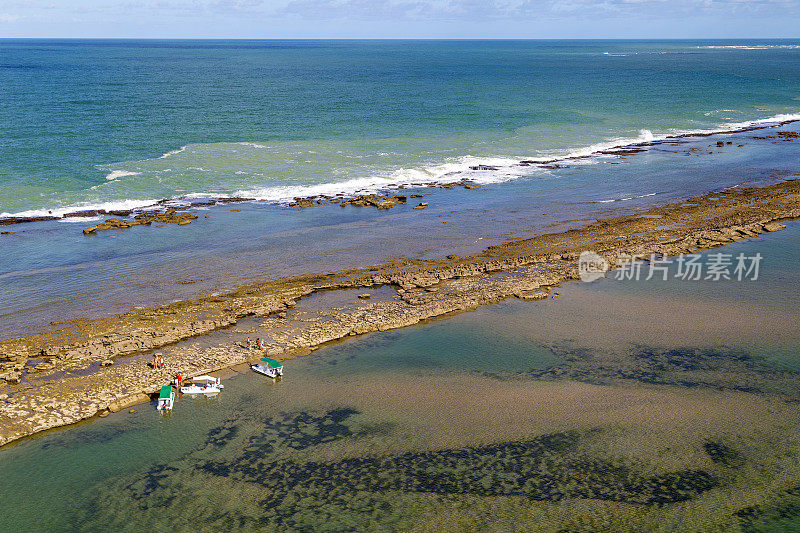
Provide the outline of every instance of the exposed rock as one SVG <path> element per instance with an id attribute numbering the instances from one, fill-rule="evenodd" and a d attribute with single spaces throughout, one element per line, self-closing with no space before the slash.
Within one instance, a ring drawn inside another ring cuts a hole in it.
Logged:
<path id="1" fill-rule="evenodd" d="M 9 383 L 19 383 L 21 376 L 21 372 L 9 371 L 10 372 L 0 373 L 0 380 L 3 380 Z"/>
<path id="2" fill-rule="evenodd" d="M 781 230 L 786 228 L 786 226 L 782 224 L 776 222 L 772 222 L 770 223 L 764 224 L 763 228 L 764 228 L 765 231 L 771 232 Z"/>
<path id="3" fill-rule="evenodd" d="M 125 229 L 140 225 L 149 225 L 155 222 L 162 224 L 172 224 L 185 225 L 189 224 L 191 220 L 198 219 L 197 215 L 186 212 L 179 212 L 175 209 L 170 209 L 163 213 L 155 212 L 147 212 L 136 215 L 133 220 L 109 219 L 97 225 L 83 230 L 84 235 L 92 235 L 98 231 L 116 229 Z"/>
<path id="4" fill-rule="evenodd" d="M 34 217 L 12 217 L 0 218 L 0 225 L 8 225 L 20 223 L 58 220 L 60 217 L 50 216 L 36 216 Z"/>
<path id="5" fill-rule="evenodd" d="M 412 209 L 423 209 L 427 207 L 429 203 L 425 202 L 421 202 L 423 203 L 420 203 Z"/>
<path id="6" fill-rule="evenodd" d="M 12 235 L 16 233 L 13 231 L 2 231 L 1 233 L 0 231 L 0 235 Z"/>
<path id="7" fill-rule="evenodd" d="M 77 211 L 64 214 L 62 218 L 86 218 L 109 214 L 106 210 L 100 209 L 98 210 L 89 210 Z"/>
<path id="8" fill-rule="evenodd" d="M 178 372 L 191 376 L 241 364 L 254 356 L 253 352 L 228 344 L 203 348 L 193 345 L 169 353 L 167 370 L 147 368 L 147 356 L 100 368 L 101 361 L 150 353 L 168 345 L 232 325 L 244 317 L 277 315 L 266 334 L 267 352 L 284 358 L 309 353 L 322 343 L 349 336 L 407 326 L 434 317 L 470 309 L 517 295 L 524 298 L 578 277 L 577 259 L 588 243 L 613 265 L 621 254 L 675 255 L 724 242 L 724 238 L 740 239 L 783 227 L 777 220 L 800 218 L 800 180 L 791 180 L 760 188 L 742 188 L 716 192 L 688 201 L 654 208 L 645 213 L 613 217 L 560 233 L 542 235 L 489 247 L 480 254 L 439 259 L 397 260 L 367 268 L 298 276 L 251 285 L 223 294 L 128 313 L 115 317 L 80 321 L 53 332 L 0 341 L 0 393 L 11 387 L 15 392 L 0 404 L 0 445 L 32 433 L 82 420 L 108 411 L 133 395 L 154 393 Z M 302 307 L 293 313 L 293 321 L 285 320 L 285 310 L 316 291 L 373 287 L 391 284 L 403 299 L 361 301 L 352 308 L 317 314 L 317 318 L 304 317 Z M 21 385 L 9 385 L 34 363 L 36 374 Z M 68 372 L 57 380 L 47 379 L 59 371 L 90 368 L 91 373 Z M 29 360 L 46 356 L 47 362 Z"/>
<path id="9" fill-rule="evenodd" d="M 498 167 L 489 165 L 485 165 L 481 164 L 481 165 L 472 166 L 471 165 L 470 170 L 481 171 L 495 171 L 499 169 Z"/>
<path id="10" fill-rule="evenodd" d="M 400 203 L 406 203 L 407 199 L 406 195 L 394 196 L 380 196 L 373 194 L 368 195 L 360 195 L 348 200 L 343 201 L 339 204 L 343 207 L 348 205 L 359 206 L 373 206 L 379 209 L 388 209 Z"/>
<path id="11" fill-rule="evenodd" d="M 296 208 L 305 209 L 303 208 L 317 207 L 319 204 L 315 204 L 313 198 L 296 198 L 288 207 Z"/>
<path id="12" fill-rule="evenodd" d="M 138 393 L 109 402 L 107 408 L 109 412 L 117 412 L 137 404 L 149 401 L 151 397 L 147 394 L 143 393 Z"/>
<path id="13" fill-rule="evenodd" d="M 519 299 L 528 300 L 543 300 L 548 298 L 549 294 L 547 291 L 537 291 L 535 292 L 517 292 L 513 295 Z"/>

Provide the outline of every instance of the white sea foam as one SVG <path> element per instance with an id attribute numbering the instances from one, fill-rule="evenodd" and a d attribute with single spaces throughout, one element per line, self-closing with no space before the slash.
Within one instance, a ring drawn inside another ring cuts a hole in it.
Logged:
<path id="1" fill-rule="evenodd" d="M 703 135 L 741 131 L 752 127 L 767 127 L 785 122 L 800 121 L 800 113 L 780 114 L 767 118 L 731 123 L 720 123 L 716 127 L 707 129 L 675 130 L 660 134 L 653 134 L 650 130 L 642 129 L 638 137 L 612 139 L 570 151 L 564 156 L 551 158 L 550 160 L 565 160 L 593 155 L 601 152 L 644 143 L 657 142 L 680 136 Z M 541 161 L 545 158 L 532 158 L 531 161 Z"/>
<path id="2" fill-rule="evenodd" d="M 286 203 L 297 197 L 310 197 L 320 195 L 350 195 L 376 192 L 400 187 L 452 182 L 468 179 L 479 184 L 501 183 L 534 173 L 548 171 L 536 166 L 519 166 L 519 159 L 464 156 L 444 163 L 411 168 L 399 169 L 380 175 L 364 176 L 338 182 L 303 185 L 287 185 L 259 187 L 236 191 L 232 196 L 242 198 L 252 198 L 260 201 Z M 656 134 L 643 128 L 636 137 L 618 137 L 583 147 L 544 154 L 524 159 L 533 163 L 568 161 L 570 165 L 593 164 L 613 155 L 600 153 L 628 146 L 656 142 L 679 136 L 703 135 L 739 131 L 755 127 L 766 127 L 784 122 L 800 120 L 800 113 L 794 114 L 780 114 L 767 118 L 735 123 L 722 123 L 711 129 L 677 130 Z M 14 213 L 0 213 L 0 217 L 60 216 L 71 212 L 96 209 L 115 210 L 139 209 L 155 206 L 159 200 L 121 200 L 95 203 L 84 202 L 50 210 L 46 209 L 31 210 Z M 183 198 L 203 198 L 230 197 L 229 193 L 205 190 L 184 194 Z M 473 170 L 469 168 L 478 165 L 496 166 L 496 170 Z M 136 174 L 128 171 L 114 171 L 109 176 L 119 177 Z M 159 157 L 164 158 L 185 151 L 187 145 Z M 240 170 L 233 174 L 242 175 L 248 173 Z M 161 169 L 156 172 L 170 172 L 172 169 Z M 621 200 L 613 199 L 600 201 L 604 203 Z"/>
<path id="3" fill-rule="evenodd" d="M 387 189 L 408 186 L 422 186 L 432 183 L 445 183 L 468 179 L 479 184 L 500 183 L 530 173 L 531 169 L 518 166 L 518 160 L 505 158 L 478 158 L 467 156 L 456 161 L 419 168 L 400 169 L 383 176 L 371 176 L 336 182 L 308 185 L 290 186 L 276 186 L 236 191 L 234 197 L 253 198 L 260 201 L 283 203 L 290 202 L 295 198 L 300 197 L 347 195 L 375 193 Z M 470 170 L 471 166 L 486 165 L 498 170 Z"/>
<path id="4" fill-rule="evenodd" d="M 122 200 L 120 201 L 115 201 L 92 203 L 81 203 L 59 208 L 30 210 L 13 213 L 5 212 L 0 213 L 0 218 L 13 217 L 42 217 L 46 216 L 63 217 L 63 215 L 80 211 L 101 210 L 109 211 L 138 209 L 155 205 L 159 200 Z"/>
<path id="5" fill-rule="evenodd" d="M 165 159 L 172 156 L 182 152 L 188 148 L 188 145 L 184 145 L 186 146 L 183 146 L 178 149 L 167 152 L 158 158 L 161 159 Z"/>
<path id="6" fill-rule="evenodd" d="M 724 125 L 727 129 L 721 131 L 746 129 L 752 127 L 766 127 L 770 125 L 776 125 L 785 122 L 800 120 L 800 113 L 787 113 L 785 114 L 780 114 L 767 118 L 733 123 L 729 123 Z"/>
<path id="7" fill-rule="evenodd" d="M 627 197 L 621 198 L 601 200 L 597 201 L 597 203 L 611 203 L 621 201 L 628 201 L 648 197 L 655 196 L 656 194 L 654 191 L 653 193 L 649 193 L 641 195 Z"/>
<path id="8" fill-rule="evenodd" d="M 141 173 L 137 172 L 121 170 L 115 170 L 106 175 L 105 179 L 110 181 L 119 178 L 127 176 L 138 175 Z"/>
<path id="9" fill-rule="evenodd" d="M 800 45 L 768 45 L 713 45 L 697 46 L 698 49 L 717 49 L 740 50 L 759 50 L 782 49 L 800 49 Z"/>

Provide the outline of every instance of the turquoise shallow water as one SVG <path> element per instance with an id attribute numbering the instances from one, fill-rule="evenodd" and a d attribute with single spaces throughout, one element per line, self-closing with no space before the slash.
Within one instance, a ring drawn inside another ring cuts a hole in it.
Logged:
<path id="1" fill-rule="evenodd" d="M 0 511 L 5 529 L 16 531 L 138 531 L 189 530 L 199 525 L 247 530 L 294 530 L 507 529 L 523 524 L 550 531 L 563 525 L 644 529 L 661 527 L 695 531 L 718 526 L 732 530 L 747 524 L 770 528 L 793 523 L 792 496 L 779 492 L 799 480 L 796 413 L 787 421 L 783 413 L 792 403 L 769 401 L 767 393 L 741 392 L 732 387 L 745 383 L 767 389 L 780 381 L 767 373 L 796 366 L 800 337 L 795 326 L 800 227 L 795 223 L 787 230 L 721 249 L 727 253 L 764 254 L 758 282 L 622 282 L 613 280 L 563 285 L 560 298 L 533 303 L 514 300 L 394 332 L 376 333 L 321 349 L 310 356 L 287 361 L 284 381 L 272 384 L 252 372 L 225 378 L 226 390 L 214 400 L 180 398 L 171 417 L 161 417 L 151 404 L 23 441 L 0 452 Z M 629 486 L 663 471 L 711 473 L 716 487 L 686 476 L 688 503 L 642 504 L 649 493 L 641 488 L 618 489 L 620 471 Z M 708 442 L 722 442 L 736 453 L 736 469 L 710 460 L 704 449 Z M 669 386 L 653 385 L 650 374 L 628 373 L 630 362 L 660 352 L 668 355 L 648 369 Z M 536 488 L 510 474 L 516 468 L 532 469 Z M 688 353 L 694 358 L 674 376 L 664 369 Z M 756 502 L 762 511 L 746 519 L 733 513 Z M 443 473 L 454 485 L 424 485 Z M 714 320 L 684 319 L 713 314 Z M 737 367 L 745 355 L 755 359 Z"/>

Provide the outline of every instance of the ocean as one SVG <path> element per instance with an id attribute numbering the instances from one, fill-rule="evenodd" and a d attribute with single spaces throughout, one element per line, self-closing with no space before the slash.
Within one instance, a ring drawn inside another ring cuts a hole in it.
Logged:
<path id="1" fill-rule="evenodd" d="M 124 208 L 148 205 L 159 199 L 188 196 L 238 196 L 278 202 L 309 194 L 351 192 L 394 184 L 449 180 L 478 163 L 501 166 L 501 171 L 474 176 L 479 182 L 502 182 L 532 173 L 505 167 L 522 159 L 548 159 L 594 152 L 601 148 L 678 133 L 734 129 L 739 125 L 779 118 L 800 118 L 800 73 L 797 68 L 800 41 L 252 41 L 1 40 L 0 49 L 0 216 L 57 213 L 89 207 Z"/>
<path id="2" fill-rule="evenodd" d="M 65 323 L 217 293 L 237 286 L 297 274 L 371 265 L 393 258 L 431 258 L 473 253 L 521 237 L 550 233 L 722 189 L 773 183 L 800 175 L 797 141 L 787 142 L 777 132 L 800 132 L 800 41 L 260 41 L 0 40 L 0 219 L 65 215 L 79 211 L 184 206 L 199 216 L 188 225 L 143 226 L 85 236 L 81 230 L 107 217 L 90 215 L 0 225 L 0 340 L 57 329 Z M 406 328 L 354 337 L 285 362 L 285 379 L 274 383 L 244 368 L 221 374 L 226 387 L 217 398 L 179 397 L 173 413 L 161 417 L 152 402 L 14 442 L 0 451 L 0 531 L 191 531 L 210 529 L 253 531 L 726 531 L 797 530 L 800 488 L 797 385 L 800 381 L 800 338 L 797 327 L 800 224 L 704 253 L 763 255 L 759 280 L 626 281 L 609 274 L 597 283 L 564 283 L 541 302 L 511 300 Z M 372 192 L 408 195 L 410 201 L 387 210 L 329 204 L 303 209 L 289 205 L 298 197 L 324 195 L 344 197 Z M 233 343 L 258 334 L 263 318 L 250 317 L 214 334 L 163 347 L 165 353 L 205 343 Z M 289 320 L 303 320 L 305 310 L 358 297 L 355 290 L 311 295 L 286 312 Z M 436 187 L 466 179 L 481 188 Z M 61 374 L 32 378 L 37 387 Z"/>
<path id="3" fill-rule="evenodd" d="M 261 280 L 327 269 L 369 265 L 393 257 L 423 257 L 470 253 L 516 237 L 562 229 L 601 216 L 700 194 L 712 189 L 786 177 L 797 171 L 795 145 L 755 141 L 751 132 L 706 137 L 690 135 L 734 131 L 800 119 L 800 41 L 247 41 L 1 40 L 0 53 L 0 218 L 61 215 L 85 210 L 145 208 L 165 199 L 177 206 L 223 199 L 253 199 L 235 206 L 198 206 L 199 219 L 189 227 L 141 228 L 86 237 L 80 232 L 103 217 L 81 217 L 5 226 L 16 234 L 0 237 L 0 339 L 54 328 L 50 323 L 97 316 L 194 297 Z M 286 207 L 295 197 L 322 194 L 345 196 L 398 188 L 426 196 L 427 210 L 412 211 L 412 203 L 388 211 L 332 205 L 300 211 Z M 440 190 L 428 185 L 466 179 L 483 186 L 482 191 Z M 652 143 L 635 155 L 600 153 L 632 143 Z M 736 140 L 734 147 L 701 154 L 718 139 Z"/>

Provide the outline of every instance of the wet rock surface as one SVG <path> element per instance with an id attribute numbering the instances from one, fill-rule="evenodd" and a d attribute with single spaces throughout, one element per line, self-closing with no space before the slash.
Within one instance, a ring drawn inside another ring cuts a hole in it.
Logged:
<path id="1" fill-rule="evenodd" d="M 111 403 L 155 392 L 176 374 L 194 375 L 232 366 L 257 358 L 259 354 L 230 342 L 199 349 L 178 349 L 167 357 L 164 371 L 148 369 L 145 354 L 194 337 L 201 338 L 248 317 L 270 317 L 263 334 L 267 354 L 284 358 L 306 354 L 325 342 L 375 331 L 386 331 L 516 296 L 542 298 L 554 285 L 578 278 L 577 259 L 582 250 L 591 249 L 603 255 L 613 268 L 625 262 L 630 254 L 648 258 L 651 254 L 675 255 L 749 238 L 784 227 L 779 221 L 800 217 L 800 181 L 793 180 L 761 188 L 728 189 L 674 205 L 655 208 L 642 215 L 611 217 L 577 229 L 496 245 L 477 255 L 427 260 L 397 260 L 367 268 L 292 277 L 249 286 L 222 294 L 145 310 L 137 310 L 112 318 L 80 321 L 53 332 L 0 342 L 0 392 L 8 397 L 0 402 L 0 445 L 45 429 L 72 423 L 106 411 Z M 371 289 L 389 287 L 397 297 L 389 300 L 371 299 L 345 309 L 332 309 L 298 321 L 281 314 L 295 306 L 298 300 L 321 291 Z M 686 380 L 680 376 L 699 370 L 680 369 L 691 361 L 674 357 L 664 363 L 661 355 L 651 355 L 656 363 L 643 356 L 622 378 L 675 384 Z M 754 378 L 741 390 L 768 391 L 775 387 Z M 576 361 L 563 377 L 581 380 L 582 362 Z M 702 386 L 728 386 L 710 379 Z M 652 372 L 655 364 L 665 364 L 666 371 Z M 112 366 L 100 366 L 106 360 L 116 361 Z"/>
<path id="2" fill-rule="evenodd" d="M 98 231 L 118 229 L 125 229 L 142 225 L 149 225 L 155 222 L 159 224 L 167 224 L 188 225 L 193 220 L 197 219 L 198 215 L 175 209 L 170 209 L 163 212 L 146 212 L 135 215 L 133 219 L 108 219 L 101 223 L 83 230 L 84 235 L 90 235 L 94 234 Z"/>

